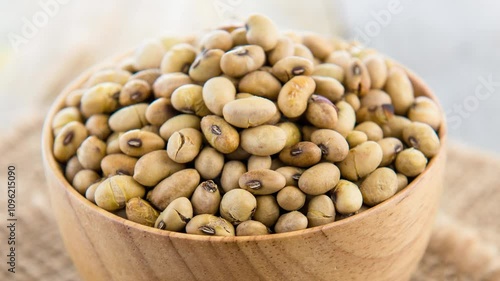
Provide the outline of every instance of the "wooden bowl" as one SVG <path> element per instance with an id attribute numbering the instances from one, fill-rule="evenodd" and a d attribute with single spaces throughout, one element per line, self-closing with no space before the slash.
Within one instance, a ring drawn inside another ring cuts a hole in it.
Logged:
<path id="1" fill-rule="evenodd" d="M 68 183 L 52 153 L 53 141 L 51 123 L 56 112 L 64 106 L 64 99 L 70 91 L 81 86 L 95 69 L 100 69 L 102 65 L 88 71 L 69 85 L 54 103 L 46 119 L 43 130 L 43 155 L 45 171 L 49 186 L 52 206 L 66 248 L 81 276 L 87 281 L 190 280 L 288 280 L 408 280 L 416 268 L 427 246 L 436 213 L 443 184 L 443 174 L 445 162 L 446 124 L 442 124 L 439 133 L 441 140 L 441 150 L 429 163 L 428 168 L 404 189 L 388 200 L 360 214 L 326 225 L 288 233 L 248 237 L 212 237 L 191 235 L 166 231 L 144 226 L 122 218 L 100 208 L 87 200 Z M 417 95 L 424 95 L 438 100 L 420 78 L 408 71 Z M 119 60 L 120 56 L 110 62 Z"/>

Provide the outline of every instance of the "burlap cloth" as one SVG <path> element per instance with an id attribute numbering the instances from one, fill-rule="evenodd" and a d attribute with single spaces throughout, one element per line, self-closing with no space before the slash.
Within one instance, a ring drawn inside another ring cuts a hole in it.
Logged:
<path id="1" fill-rule="evenodd" d="M 427 251 L 412 281 L 435 280 L 475 280 L 496 281 L 500 280 L 500 212 L 500 159 L 471 148 L 451 143 L 448 150 L 448 164 L 446 172 L 446 183 L 439 216 Z M 90 62 L 82 56 L 72 57 L 61 69 L 44 77 L 59 77 L 57 81 L 47 81 L 38 98 L 39 107 L 32 109 L 33 115 L 12 125 L 12 130 L 0 137 L 0 155 L 1 179 L 5 176 L 8 164 L 15 164 L 17 173 L 17 215 L 18 219 L 17 232 L 17 255 L 16 274 L 12 274 L 7 271 L 6 258 L 7 243 L 5 238 L 8 230 L 5 226 L 0 227 L 0 280 L 76 281 L 80 279 L 64 249 L 51 209 L 41 160 L 40 137 L 43 119 L 50 102 L 66 83 Z M 0 221 L 6 222 L 6 180 L 1 180 L 4 185 L 0 190 Z"/>

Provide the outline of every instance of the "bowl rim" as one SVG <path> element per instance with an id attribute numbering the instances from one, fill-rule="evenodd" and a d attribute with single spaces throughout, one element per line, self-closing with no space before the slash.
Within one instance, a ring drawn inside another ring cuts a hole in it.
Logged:
<path id="1" fill-rule="evenodd" d="M 410 79 L 414 88 L 419 88 L 422 95 L 431 98 L 439 107 L 443 120 L 438 131 L 441 145 L 439 151 L 429 162 L 425 170 L 412 181 L 403 189 L 385 201 L 362 212 L 344 219 L 323 225 L 284 233 L 277 233 L 253 236 L 208 236 L 169 231 L 147 226 L 128 220 L 101 208 L 87 199 L 72 187 L 65 177 L 60 164 L 56 161 L 52 151 L 54 138 L 51 126 L 53 118 L 58 111 L 65 107 L 65 100 L 69 93 L 83 85 L 94 72 L 115 67 L 117 63 L 129 57 L 132 52 L 128 51 L 110 58 L 87 69 L 64 87 L 52 104 L 45 118 L 42 131 L 42 157 L 46 174 L 50 172 L 64 188 L 69 195 L 94 212 L 111 222 L 159 236 L 184 240 L 201 241 L 242 242 L 258 240 L 275 240 L 291 238 L 324 231 L 331 228 L 340 227 L 347 224 L 353 224 L 367 216 L 375 215 L 383 209 L 388 208 L 400 202 L 410 195 L 417 186 L 419 182 L 433 170 L 439 158 L 446 157 L 447 131 L 446 119 L 442 106 L 434 93 L 420 77 L 407 68 L 396 62 L 395 65 L 403 68 Z M 51 189 L 55 188 L 46 181 L 47 185 Z"/>

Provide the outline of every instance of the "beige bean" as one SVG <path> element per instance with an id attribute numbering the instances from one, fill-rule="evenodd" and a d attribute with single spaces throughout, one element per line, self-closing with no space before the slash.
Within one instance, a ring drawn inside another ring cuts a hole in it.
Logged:
<path id="1" fill-rule="evenodd" d="M 438 136 L 434 130 L 428 124 L 417 122 L 413 122 L 403 129 L 403 139 L 406 144 L 419 150 L 428 158 L 432 158 L 434 156 L 439 152 L 440 148 L 440 141 Z"/>
<path id="2" fill-rule="evenodd" d="M 214 77 L 209 80 L 203 85 L 202 94 L 203 100 L 207 108 L 212 112 L 217 115 L 222 116 L 223 109 L 226 104 L 234 100 L 235 100 L 236 90 L 232 82 L 228 79 L 224 77 Z"/>
<path id="3" fill-rule="evenodd" d="M 79 163 L 78 159 L 76 155 L 72 157 L 71 157 L 66 164 L 65 169 L 65 177 L 70 183 L 73 181 L 75 174 L 84 169 L 80 162 Z"/>
<path id="4" fill-rule="evenodd" d="M 136 164 L 137 159 L 124 154 L 111 154 L 105 156 L 102 160 L 100 164 L 101 170 L 103 171 L 103 175 L 106 177 L 117 175 L 127 175 L 131 176 L 134 175 L 134 168 Z"/>
<path id="5" fill-rule="evenodd" d="M 235 232 L 234 227 L 231 223 L 226 220 L 222 218 L 207 214 L 202 214 L 194 217 L 190 220 L 186 226 L 186 233 L 191 234 L 203 235 L 210 236 L 235 236 Z"/>
<path id="6" fill-rule="evenodd" d="M 212 78 L 220 75 L 222 71 L 221 68 L 221 59 L 224 55 L 224 51 L 217 49 L 208 49 L 210 50 L 205 50 L 199 54 L 191 66 L 189 70 L 189 76 L 195 81 L 200 82 L 204 82 Z"/>
<path id="7" fill-rule="evenodd" d="M 147 69 L 139 71 L 132 75 L 129 79 L 129 81 L 134 80 L 141 80 L 147 82 L 151 89 L 153 89 L 153 86 L 155 82 L 162 74 L 160 70 L 155 68 L 153 69 Z"/>
<path id="8" fill-rule="evenodd" d="M 269 234 L 269 231 L 266 225 L 258 221 L 252 220 L 248 220 L 239 224 L 236 228 L 236 236 L 247 236 L 264 235 Z"/>
<path id="9" fill-rule="evenodd" d="M 159 40 L 150 40 L 141 44 L 136 50 L 134 54 L 134 68 L 137 70 L 142 70 L 152 68 L 159 68 L 163 57 L 166 51 L 161 41 Z"/>
<path id="10" fill-rule="evenodd" d="M 163 57 L 161 62 L 160 69 L 162 73 L 172 73 L 177 72 L 188 73 L 189 69 L 191 65 L 194 61 L 196 57 L 197 53 L 196 49 L 192 45 L 185 43 L 179 43 L 181 44 L 174 45 L 171 49 L 167 51 Z"/>
<path id="11" fill-rule="evenodd" d="M 182 129 L 187 128 L 191 128 L 199 130 L 200 128 L 200 123 L 201 119 L 197 116 L 189 114 L 181 114 L 172 117 L 166 121 L 160 128 L 160 136 L 166 141 L 170 138 L 172 134 Z"/>
<path id="12" fill-rule="evenodd" d="M 275 125 L 280 128 L 285 132 L 286 136 L 286 142 L 285 147 L 289 147 L 301 141 L 302 137 L 301 132 L 299 128 L 295 123 L 291 122 L 282 122 Z"/>
<path id="13" fill-rule="evenodd" d="M 96 72 L 91 75 L 85 84 L 86 87 L 92 87 L 101 83 L 110 82 L 116 83 L 122 85 L 123 85 L 127 82 L 131 75 L 132 74 L 128 71 L 120 69 L 105 69 Z"/>
<path id="14" fill-rule="evenodd" d="M 371 121 L 366 121 L 357 125 L 354 129 L 354 130 L 364 132 L 369 140 L 374 141 L 378 141 L 382 139 L 383 137 L 383 132 L 381 128 L 375 123 Z"/>
<path id="15" fill-rule="evenodd" d="M 221 180 L 221 186 L 225 193 L 226 192 L 239 187 L 239 180 L 242 175 L 247 172 L 246 165 L 240 161 L 233 160 L 225 163 L 222 172 L 220 182 Z"/>
<path id="16" fill-rule="evenodd" d="M 370 121 L 374 122 L 379 125 L 382 126 L 388 122 L 394 115 L 394 108 L 392 104 L 383 104 L 379 106 L 361 107 L 356 113 L 356 118 L 358 123 L 364 122 L 366 121 Z"/>
<path id="17" fill-rule="evenodd" d="M 243 130 L 240 134 L 240 143 L 243 149 L 249 153 L 254 155 L 261 156 L 266 156 L 275 154 L 281 151 L 284 147 L 286 143 L 286 135 L 284 131 L 280 128 L 276 126 L 270 125 L 262 125 L 260 126 Z"/>
<path id="18" fill-rule="evenodd" d="M 174 46 L 181 43 L 187 43 L 192 45 L 194 44 L 196 39 L 193 35 L 186 36 L 170 35 L 166 35 L 168 36 L 163 36 L 159 39 L 167 51 L 171 49 Z"/>
<path id="19" fill-rule="evenodd" d="M 294 231 L 299 230 L 306 229 L 308 224 L 308 220 L 306 216 L 301 213 L 297 211 L 294 211 L 287 213 L 280 216 L 276 223 L 274 227 L 275 232 L 278 233 L 282 233 Z"/>
<path id="20" fill-rule="evenodd" d="M 301 57 L 311 61 L 312 62 L 314 61 L 314 57 L 312 53 L 307 47 L 300 43 L 294 43 L 294 49 L 293 56 Z"/>
<path id="21" fill-rule="evenodd" d="M 315 34 L 310 33 L 303 36 L 303 44 L 310 49 L 314 56 L 321 60 L 325 60 L 334 50 L 332 44 L 329 43 L 327 39 L 322 36 Z"/>
<path id="22" fill-rule="evenodd" d="M 312 94 L 308 101 L 308 106 L 305 115 L 307 121 L 316 127 L 322 129 L 334 129 L 337 123 L 338 119 L 338 115 L 336 106 L 328 99 L 320 95 Z"/>
<path id="23" fill-rule="evenodd" d="M 246 29 L 245 27 L 241 27 L 235 29 L 230 33 L 232 38 L 233 43 L 233 47 L 234 46 L 248 45 L 248 42 L 246 38 Z"/>
<path id="24" fill-rule="evenodd" d="M 385 104 L 392 104 L 392 100 L 390 96 L 385 92 L 383 90 L 375 89 L 371 89 L 365 96 L 361 98 L 361 107 L 365 107 L 368 108 L 376 106 L 381 106 Z"/>
<path id="25" fill-rule="evenodd" d="M 220 192 L 218 186 L 211 180 L 207 180 L 209 181 L 201 182 L 195 190 L 191 198 L 191 202 L 193 206 L 193 210 L 195 215 L 204 214 L 210 214 L 214 215 L 218 212 L 221 200 Z"/>
<path id="26" fill-rule="evenodd" d="M 314 132 L 311 136 L 311 141 L 317 145 L 321 149 L 323 159 L 329 162 L 339 162 L 345 159 L 349 151 L 349 147 L 348 143 L 344 137 L 339 133 L 335 131 L 326 129 L 322 129 Z"/>
<path id="27" fill-rule="evenodd" d="M 213 49 L 220 49 L 224 51 L 227 51 L 233 47 L 233 41 L 232 37 L 230 33 L 224 30 L 213 30 L 206 34 L 203 38 L 200 44 L 204 50 Z"/>
<path id="28" fill-rule="evenodd" d="M 105 113 L 110 113 L 114 111 L 118 108 L 118 100 L 120 92 L 122 88 L 120 84 L 108 82 L 105 82 L 92 87 L 87 90 L 83 95 L 81 99 L 81 104 L 80 108 L 82 113 L 85 117 L 89 117 L 94 114 Z"/>
<path id="29" fill-rule="evenodd" d="M 171 97 L 171 102 L 173 107 L 177 110 L 184 113 L 194 114 L 201 117 L 211 114 L 210 110 L 207 107 L 204 102 L 202 92 L 203 87 L 198 85 L 192 84 L 187 84 L 189 85 L 184 85 L 176 89 L 173 93 Z"/>
<path id="30" fill-rule="evenodd" d="M 296 76 L 286 83 L 280 91 L 278 98 L 278 106 L 280 110 L 286 117 L 291 118 L 295 118 L 300 116 L 306 111 L 307 107 L 307 103 L 308 99 L 315 90 L 315 84 L 314 80 L 310 77 L 306 76 Z"/>
<path id="31" fill-rule="evenodd" d="M 82 123 L 76 121 L 72 121 L 64 126 L 56 137 L 55 137 L 53 149 L 55 159 L 60 162 L 64 163 L 68 161 L 72 156 L 74 156 L 81 143 L 89 136 L 85 127 Z"/>
<path id="32" fill-rule="evenodd" d="M 251 156 L 251 154 L 245 151 L 241 146 L 241 144 L 240 144 L 237 149 L 233 152 L 225 155 L 228 160 L 234 160 L 243 161 L 247 159 Z"/>
<path id="33" fill-rule="evenodd" d="M 123 132 L 114 132 L 107 138 L 106 143 L 106 154 L 113 154 L 122 153 L 122 152 L 119 145 L 119 138 L 122 134 L 123 136 Z"/>
<path id="34" fill-rule="evenodd" d="M 136 181 L 145 186 L 154 186 L 164 179 L 177 172 L 181 170 L 185 169 L 186 165 L 178 163 L 170 159 L 166 150 L 157 150 L 148 153 L 139 158 L 133 168 L 133 177 Z"/>
<path id="35" fill-rule="evenodd" d="M 264 51 L 269 51 L 275 48 L 278 43 L 278 36 L 279 32 L 277 28 L 273 22 L 268 17 L 261 15 L 255 14 L 248 17 L 245 25 L 247 30 L 246 34 L 246 38 L 249 44 L 253 44 L 258 45 L 263 48 Z"/>
<path id="36" fill-rule="evenodd" d="M 243 45 L 235 48 L 225 53 L 222 57 L 220 61 L 220 66 L 223 72 L 228 75 L 234 77 L 241 77 L 249 73 L 258 69 L 265 64 L 265 55 L 264 51 L 260 46 L 254 45 Z"/>
<path id="37" fill-rule="evenodd" d="M 357 185 L 349 181 L 344 180 L 340 180 L 336 186 L 331 190 L 330 194 L 335 205 L 336 211 L 340 213 L 345 215 L 354 213 L 358 211 L 361 207 L 363 203 L 363 197 Z"/>
<path id="38" fill-rule="evenodd" d="M 126 214 L 128 219 L 137 223 L 148 226 L 153 227 L 160 213 L 145 200 L 137 197 L 135 198 L 131 198 L 126 204 Z"/>
<path id="39" fill-rule="evenodd" d="M 386 200 L 391 197 L 396 193 L 398 186 L 398 180 L 396 174 L 392 169 L 388 168 L 379 168 L 365 178 L 360 186 L 360 190 L 363 196 L 363 203 L 369 206 L 373 206 L 378 204 Z"/>
<path id="40" fill-rule="evenodd" d="M 344 82 L 345 75 L 344 70 L 342 67 L 336 64 L 330 63 L 323 63 L 325 64 L 316 65 L 312 73 L 313 76 L 326 77 L 332 78 L 340 82 L 340 83 Z"/>
<path id="41" fill-rule="evenodd" d="M 148 192 L 147 197 L 148 201 L 160 210 L 164 210 L 171 202 L 178 198 L 183 197 L 190 198 L 196 188 L 200 182 L 200 176 L 198 172 L 194 169 L 185 169 L 174 173 L 157 184 L 152 190 Z"/>
<path id="42" fill-rule="evenodd" d="M 162 126 L 166 121 L 176 116 L 178 112 L 174 108 L 172 104 L 171 99 L 165 98 L 158 98 L 147 106 L 145 113 L 145 118 L 150 124 L 158 126 Z"/>
<path id="43" fill-rule="evenodd" d="M 374 171 L 378 167 L 382 160 L 383 154 L 382 150 L 379 145 L 375 142 L 371 141 L 367 141 L 351 149 L 350 150 L 347 156 L 343 161 L 339 163 L 339 167 L 342 174 L 343 178 L 354 182 L 366 176 Z"/>
<path id="44" fill-rule="evenodd" d="M 388 70 L 385 61 L 383 57 L 379 55 L 370 55 L 363 59 L 363 63 L 365 64 L 369 74 L 371 82 L 371 89 L 382 89 L 386 82 L 388 74 Z"/>
<path id="45" fill-rule="evenodd" d="M 194 167 L 199 173 L 203 179 L 214 179 L 220 175 L 222 171 L 224 164 L 224 155 L 211 147 L 207 146 L 200 151 L 194 162 Z"/>
<path id="46" fill-rule="evenodd" d="M 270 169 L 272 164 L 272 160 L 271 156 L 260 156 L 252 155 L 248 160 L 247 167 L 248 165 L 248 171 L 263 169 Z"/>
<path id="47" fill-rule="evenodd" d="M 353 130 L 356 122 L 356 114 L 354 110 L 351 106 L 351 105 L 344 101 L 340 101 L 336 103 L 336 106 L 338 110 L 338 119 L 336 124 L 334 130 L 338 132 L 343 136 L 347 136 L 348 133 Z"/>
<path id="48" fill-rule="evenodd" d="M 82 117 L 79 109 L 75 107 L 68 107 L 61 109 L 54 117 L 51 124 L 54 135 L 57 135 L 65 125 L 73 121 L 82 122 Z"/>
<path id="49" fill-rule="evenodd" d="M 228 123 L 222 118 L 218 116 L 214 115 L 209 115 L 202 118 L 201 123 L 201 129 L 205 137 L 211 146 L 220 152 L 226 154 L 236 151 L 239 145 L 240 141 L 240 137 L 237 131 Z"/>
<path id="50" fill-rule="evenodd" d="M 89 135 L 93 135 L 97 137 L 102 140 L 106 140 L 109 136 L 111 133 L 111 128 L 110 128 L 108 123 L 109 119 L 109 116 L 105 114 L 96 114 L 88 118 L 85 124 L 85 126 L 88 131 Z"/>
<path id="51" fill-rule="evenodd" d="M 85 89 L 78 89 L 71 91 L 66 97 L 65 101 L 65 105 L 68 107 L 79 107 L 81 102 L 81 98 L 85 92 L 87 90 Z"/>
<path id="52" fill-rule="evenodd" d="M 178 232 L 184 230 L 187 224 L 193 217 L 193 208 L 191 203 L 188 198 L 184 197 L 179 197 L 172 201 L 158 217 L 155 223 L 155 228 L 171 231 L 176 231 Z"/>
<path id="53" fill-rule="evenodd" d="M 298 188 L 294 186 L 286 186 L 277 193 L 277 199 L 278 205 L 282 208 L 287 211 L 295 211 L 300 209 L 304 206 L 306 199 L 306 194 L 304 193 Z"/>
<path id="54" fill-rule="evenodd" d="M 298 187 L 305 193 L 309 195 L 316 195 L 323 194 L 334 188 L 340 180 L 340 172 L 338 167 L 331 163 L 325 162 L 323 163 L 319 163 L 303 172 L 299 179 L 298 183 Z"/>
<path id="55" fill-rule="evenodd" d="M 280 215 L 280 208 L 276 200 L 275 196 L 271 195 L 262 195 L 260 196 L 256 196 L 257 206 L 253 216 L 253 220 L 258 221 L 270 228 L 274 226 Z"/>
<path id="56" fill-rule="evenodd" d="M 358 111 L 359 110 L 361 106 L 361 102 L 359 98 L 356 94 L 353 93 L 349 93 L 344 96 L 344 100 L 351 105 L 352 108 L 356 111 Z"/>
<path id="57" fill-rule="evenodd" d="M 82 166 L 86 169 L 91 169 L 97 171 L 100 169 L 100 164 L 102 159 L 106 154 L 106 143 L 94 136 L 89 136 L 82 142 L 80 146 L 77 150 L 77 155 L 78 159 Z"/>
<path id="58" fill-rule="evenodd" d="M 222 111 L 225 120 L 232 125 L 241 128 L 255 127 L 263 124 L 270 120 L 276 113 L 277 109 L 274 103 L 267 99 L 255 96 L 249 98 L 233 100 L 227 103 L 224 107 Z"/>
<path id="59" fill-rule="evenodd" d="M 278 97 L 279 93 L 281 89 L 281 85 L 280 81 L 276 78 L 269 72 L 257 70 L 249 73 L 244 76 L 239 82 L 238 88 L 240 92 L 248 93 L 266 98 L 275 101 Z"/>
<path id="60" fill-rule="evenodd" d="M 350 132 L 349 132 L 346 138 L 347 143 L 348 141 L 349 147 L 349 148 L 353 148 L 367 141 L 368 141 L 368 137 L 365 132 L 354 130 Z"/>
<path id="61" fill-rule="evenodd" d="M 403 130 L 412 123 L 410 120 L 405 117 L 401 116 L 394 115 L 389 118 L 385 124 L 381 125 L 381 127 L 384 133 L 384 137 L 387 137 L 402 138 Z"/>
<path id="62" fill-rule="evenodd" d="M 203 140 L 202 133 L 198 130 L 191 128 L 184 128 L 174 133 L 169 139 L 166 149 L 169 157 L 174 161 L 178 163 L 186 163 L 190 162 L 196 158 L 200 151 Z"/>
<path id="63" fill-rule="evenodd" d="M 151 95 L 151 87 L 149 83 L 143 80 L 139 79 L 134 79 L 128 81 L 123 87 L 119 95 L 119 104 L 125 106 L 135 104 L 142 102 L 148 99 Z"/>
<path id="64" fill-rule="evenodd" d="M 316 164 L 321 160 L 322 154 L 321 149 L 315 144 L 311 142 L 304 141 L 296 144 L 292 146 L 285 148 L 281 151 L 279 155 L 279 159 L 284 163 L 291 166 L 302 167 L 309 167 Z"/>
<path id="65" fill-rule="evenodd" d="M 318 76 L 312 76 L 315 82 L 316 86 L 315 93 L 324 97 L 335 103 L 341 100 L 344 95 L 345 91 L 344 87 L 339 81 L 335 79 L 330 77 Z"/>
<path id="66" fill-rule="evenodd" d="M 255 170 L 249 171 L 243 174 L 239 179 L 239 184 L 240 188 L 244 189 L 255 195 L 265 195 L 272 194 L 279 191 L 285 186 L 286 180 L 283 175 L 275 171 L 271 170 L 263 169 Z"/>
<path id="67" fill-rule="evenodd" d="M 193 82 L 190 77 L 183 73 L 178 72 L 174 73 L 170 73 L 164 74 L 157 78 L 154 83 L 153 86 L 154 97 L 157 98 L 163 97 L 166 98 L 171 98 L 172 94 L 175 90 L 181 86 L 194 83 Z"/>
<path id="68" fill-rule="evenodd" d="M 345 81 L 346 87 L 349 91 L 357 94 L 362 97 L 367 94 L 371 87 L 371 82 L 369 73 L 366 67 L 360 59 L 354 58 L 350 63 L 345 72 Z"/>
<path id="69" fill-rule="evenodd" d="M 72 186 L 82 195 L 86 193 L 86 191 L 90 186 L 91 185 L 96 182 L 101 178 L 99 174 L 95 171 L 90 169 L 82 169 L 76 173 L 72 181 Z"/>
<path id="70" fill-rule="evenodd" d="M 395 162 L 396 170 L 404 175 L 408 177 L 416 177 L 425 170 L 428 161 L 424 154 L 420 151 L 414 148 L 409 148 L 400 152 L 397 156 Z"/>
<path id="71" fill-rule="evenodd" d="M 157 135 L 159 135 L 159 127 L 155 125 L 146 125 L 140 129 L 142 130 L 140 131 L 144 131 L 153 133 Z"/>
<path id="72" fill-rule="evenodd" d="M 297 167 L 289 166 L 284 166 L 277 169 L 276 170 L 276 171 L 284 176 L 286 180 L 286 186 L 298 186 L 298 181 L 300 177 L 305 170 Z"/>
<path id="73" fill-rule="evenodd" d="M 324 225 L 335 221 L 336 216 L 335 207 L 331 199 L 326 195 L 317 195 L 312 198 L 309 202 L 307 207 L 307 211 L 308 227 L 312 227 Z"/>
<path id="74" fill-rule="evenodd" d="M 132 130 L 125 133 L 119 137 L 119 146 L 121 151 L 127 155 L 135 157 L 144 155 L 152 151 L 163 149 L 165 147 L 165 143 L 162 138 L 157 135 L 153 133 L 139 130 Z"/>
<path id="75" fill-rule="evenodd" d="M 295 49 L 293 41 L 289 38 L 284 36 L 281 36 L 278 40 L 277 45 L 271 50 L 267 53 L 267 58 L 270 65 L 274 65 L 275 64 L 282 59 L 291 56 L 295 55 L 294 54 Z"/>
<path id="76" fill-rule="evenodd" d="M 383 153 L 383 157 L 381 163 L 380 162 L 380 167 L 388 166 L 392 164 L 398 154 L 402 151 L 404 147 L 402 143 L 399 139 L 390 137 L 389 138 L 385 138 L 380 140 L 377 142 L 381 148 Z"/>
<path id="77" fill-rule="evenodd" d="M 398 185 L 397 193 L 398 192 L 402 190 L 406 187 L 408 186 L 408 178 L 404 175 L 400 173 L 397 173 Z"/>
<path id="78" fill-rule="evenodd" d="M 411 121 L 425 123 L 432 127 L 434 130 L 438 130 L 441 124 L 443 118 L 440 110 L 437 104 L 433 100 L 429 98 L 424 96 L 416 97 L 415 100 L 408 112 L 408 117 Z"/>
<path id="79" fill-rule="evenodd" d="M 396 66 L 389 69 L 387 80 L 384 88 L 386 92 L 390 95 L 394 108 L 395 113 L 399 115 L 405 115 L 408 111 L 414 101 L 414 93 L 413 86 L 408 76 L 404 70 Z"/>
<path id="80" fill-rule="evenodd" d="M 344 71 L 344 75 L 345 73 L 345 76 L 348 71 L 349 65 L 351 64 L 352 60 L 352 56 L 348 51 L 344 50 L 338 50 L 333 52 L 325 59 L 325 63 L 327 63 L 334 64 L 340 66 Z"/>
<path id="81" fill-rule="evenodd" d="M 125 207 L 126 202 L 132 198 L 137 197 L 143 197 L 145 193 L 145 188 L 136 182 L 131 176 L 121 175 L 118 175 L 108 178 L 101 183 L 97 188 L 94 195 L 96 204 L 100 207 L 108 211 L 113 211 L 121 209 Z"/>
<path id="82" fill-rule="evenodd" d="M 122 108 L 111 115 L 109 119 L 109 126 L 113 131 L 118 132 L 123 132 L 135 129 L 139 129 L 148 124 L 148 122 L 146 119 L 146 109 L 148 108 L 148 104 L 144 103 L 132 105 Z"/>
<path id="83" fill-rule="evenodd" d="M 87 189 L 85 193 L 85 198 L 89 200 L 91 202 L 95 204 L 95 192 L 97 188 L 100 184 L 101 182 L 105 180 L 105 178 L 101 178 L 101 179 L 94 183 L 90 185 Z"/>
<path id="84" fill-rule="evenodd" d="M 236 225 L 244 221 L 250 220 L 256 210 L 257 202 L 254 196 L 249 192 L 245 190 L 241 189 L 233 189 L 224 194 L 221 200 L 219 209 L 222 217 L 228 221 Z"/>
<path id="85" fill-rule="evenodd" d="M 302 138 L 303 141 L 311 141 L 311 137 L 314 132 L 320 129 L 313 126 L 309 126 L 305 125 L 307 126 L 302 126 L 301 130 Z"/>
<path id="86" fill-rule="evenodd" d="M 238 93 L 235 95 L 235 99 L 246 99 L 244 98 L 254 97 L 255 95 L 248 93 Z"/>
<path id="87" fill-rule="evenodd" d="M 285 83 L 291 79 L 296 76 L 300 76 L 302 75 L 307 76 L 311 75 L 314 67 L 312 61 L 299 57 L 293 56 L 289 56 L 282 59 L 275 63 L 272 69 L 272 74 L 282 82 Z"/>

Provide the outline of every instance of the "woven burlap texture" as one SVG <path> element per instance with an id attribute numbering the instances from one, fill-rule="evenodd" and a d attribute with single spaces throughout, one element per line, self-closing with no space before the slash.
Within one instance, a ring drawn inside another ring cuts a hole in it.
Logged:
<path id="1" fill-rule="evenodd" d="M 476 280 L 495 281 L 500 280 L 499 257 L 497 252 L 500 247 L 500 206 L 500 183 L 497 179 L 500 168 L 500 159 L 493 158 L 482 152 L 452 143 L 448 151 L 448 160 L 445 190 L 442 199 L 440 213 L 427 251 L 412 281 L 437 280 Z M 18 246 L 17 250 L 18 262 L 15 275 L 7 272 L 4 264 L 0 273 L 0 280 L 76 281 L 80 279 L 65 251 L 54 220 L 48 197 L 48 188 L 45 182 L 40 149 L 40 137 L 43 120 L 43 112 L 24 121 L 11 133 L 4 137 L 0 145 L 0 166 L 5 170 L 8 164 L 15 164 L 18 175 L 18 205 L 17 214 L 19 222 L 17 232 Z M 8 229 L 1 227 L 0 237 L 6 237 Z M 2 200 L 7 197 L 2 194 Z"/>

